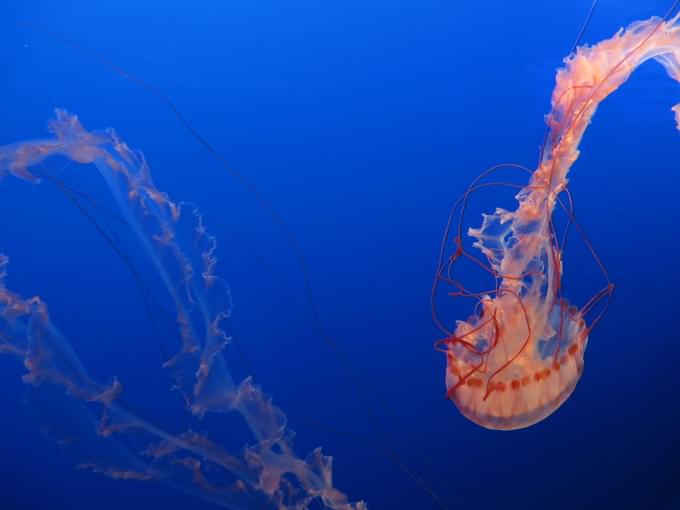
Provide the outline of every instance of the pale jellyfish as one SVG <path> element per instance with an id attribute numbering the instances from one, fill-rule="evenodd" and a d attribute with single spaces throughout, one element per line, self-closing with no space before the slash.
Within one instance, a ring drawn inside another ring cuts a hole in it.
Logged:
<path id="1" fill-rule="evenodd" d="M 199 417 L 208 412 L 238 415 L 244 420 L 252 436 L 242 438 L 243 449 L 232 453 L 206 436 L 190 430 L 177 433 L 153 423 L 128 406 L 122 398 L 123 385 L 114 376 L 106 386 L 93 380 L 64 336 L 51 321 L 46 304 L 39 297 L 23 298 L 6 287 L 7 256 L 0 255 L 0 352 L 19 357 L 27 371 L 22 379 L 33 387 L 38 401 L 47 402 L 46 408 L 39 405 L 36 413 L 47 427 L 48 434 L 78 458 L 79 466 L 119 479 L 160 480 L 219 505 L 235 509 L 301 509 L 314 505 L 340 510 L 364 509 L 364 502 L 349 503 L 345 495 L 332 485 L 332 460 L 317 449 L 302 459 L 293 450 L 293 436 L 283 412 L 248 378 L 238 383 L 233 380 L 223 353 L 231 340 L 223 328 L 232 308 L 228 285 L 216 273 L 216 239 L 206 230 L 201 213 L 191 204 L 174 202 L 155 187 L 142 153 L 129 149 L 113 130 L 89 132 L 81 125 L 77 117 L 59 109 L 48 126 L 53 138 L 20 142 L 0 148 L 0 176 L 10 174 L 37 184 L 43 175 L 35 166 L 49 157 L 58 155 L 79 163 L 92 163 L 104 178 L 126 220 L 152 262 L 174 305 L 181 344 L 176 354 L 165 362 L 190 412 Z M 73 416 L 98 415 L 97 421 L 87 420 L 84 428 L 66 413 L 49 412 L 49 401 L 63 399 L 63 405 L 73 409 Z"/>

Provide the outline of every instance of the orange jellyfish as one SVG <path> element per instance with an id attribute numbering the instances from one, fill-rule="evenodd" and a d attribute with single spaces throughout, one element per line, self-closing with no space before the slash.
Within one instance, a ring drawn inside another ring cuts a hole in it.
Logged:
<path id="1" fill-rule="evenodd" d="M 507 430 L 527 427 L 549 416 L 572 394 L 583 371 L 585 350 L 591 330 L 606 310 L 613 288 L 600 261 L 585 237 L 585 241 L 606 279 L 606 285 L 580 308 L 571 304 L 563 294 L 562 282 L 565 235 L 558 233 L 553 216 L 556 208 L 566 210 L 567 226 L 582 231 L 574 219 L 571 199 L 567 187 L 567 174 L 579 155 L 579 144 L 600 103 L 628 79 L 636 68 L 647 60 L 654 59 L 663 65 L 671 78 L 680 82 L 680 18 L 679 14 L 670 19 L 657 17 L 633 23 L 610 38 L 592 46 L 580 46 L 564 60 L 565 66 L 558 70 L 549 113 L 546 118 L 547 130 L 538 167 L 534 172 L 519 165 L 501 165 L 488 169 L 471 185 L 452 210 L 444 237 L 432 295 L 433 317 L 445 336 L 435 344 L 447 356 L 446 379 L 447 395 L 467 418 L 486 428 Z M 518 187 L 515 210 L 496 209 L 493 214 L 483 214 L 482 227 L 462 229 L 469 198 L 476 191 L 496 185 Z M 449 296 L 473 299 L 477 304 L 472 316 L 447 328 L 437 308 L 437 294 L 445 288 Z M 457 263 L 464 260 L 487 271 L 495 281 L 488 289 L 479 292 L 468 290 L 458 279 Z M 486 180 L 503 166 L 523 170 L 529 174 L 528 185 Z M 680 130 L 680 103 L 673 107 L 676 125 Z"/>

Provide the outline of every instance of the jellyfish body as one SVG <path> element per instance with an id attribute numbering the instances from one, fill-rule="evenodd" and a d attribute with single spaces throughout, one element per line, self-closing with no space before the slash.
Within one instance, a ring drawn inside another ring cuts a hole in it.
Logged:
<path id="1" fill-rule="evenodd" d="M 554 412 L 572 393 L 583 371 L 584 353 L 592 326 L 586 323 L 586 316 L 598 300 L 612 294 L 610 284 L 580 309 L 568 303 L 561 290 L 563 247 L 555 232 L 552 217 L 556 206 L 565 205 L 559 195 L 566 190 L 568 172 L 579 156 L 578 145 L 599 104 L 629 78 L 632 72 L 646 60 L 655 59 L 665 67 L 671 78 L 680 81 L 680 18 L 676 16 L 668 21 L 658 18 L 636 22 L 596 45 L 580 47 L 564 61 L 566 66 L 558 71 L 552 98 L 552 109 L 546 120 L 549 129 L 538 168 L 532 172 L 528 183 L 516 194 L 517 208 L 513 211 L 498 209 L 492 214 L 483 215 L 482 227 L 468 229 L 467 233 L 481 257 L 478 261 L 495 279 L 494 289 L 479 295 L 466 291 L 452 276 L 454 262 L 468 255 L 461 246 L 462 226 L 453 240 L 455 252 L 447 257 L 443 248 L 433 291 L 443 283 L 456 286 L 453 295 L 477 298 L 476 312 L 466 321 L 458 321 L 454 328 L 448 328 L 435 316 L 446 337 L 437 343 L 447 356 L 446 381 L 447 395 L 466 417 L 482 426 L 493 429 L 515 429 L 530 426 Z M 672 107 L 680 130 L 680 104 Z M 482 187 L 475 182 L 467 194 Z M 443 243 L 450 243 L 448 227 Z"/>
<path id="2" fill-rule="evenodd" d="M 583 354 L 587 340 L 586 325 L 579 312 L 566 304 L 553 308 L 549 314 L 529 308 L 522 309 L 514 295 L 506 294 L 494 305 L 498 311 L 495 318 L 484 325 L 484 318 L 477 318 L 476 323 L 464 322 L 455 334 L 465 341 L 453 343 L 447 354 L 446 382 L 448 395 L 467 418 L 489 428 L 508 429 L 528 426 L 545 418 L 564 402 L 574 389 L 583 369 Z M 491 348 L 486 355 L 485 346 L 492 344 L 496 339 L 504 344 L 503 349 Z M 468 349 L 467 341 L 478 346 L 477 350 Z"/>

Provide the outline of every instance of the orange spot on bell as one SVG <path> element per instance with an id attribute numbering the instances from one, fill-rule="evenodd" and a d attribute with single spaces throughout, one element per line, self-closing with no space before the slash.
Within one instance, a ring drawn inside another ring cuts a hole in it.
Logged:
<path id="1" fill-rule="evenodd" d="M 482 385 L 482 380 L 478 378 L 469 378 L 467 381 L 467 385 L 471 387 L 481 387 Z"/>

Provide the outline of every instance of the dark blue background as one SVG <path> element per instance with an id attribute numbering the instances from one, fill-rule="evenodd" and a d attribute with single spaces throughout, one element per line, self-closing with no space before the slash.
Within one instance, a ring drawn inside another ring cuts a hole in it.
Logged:
<path id="1" fill-rule="evenodd" d="M 679 138 L 669 108 L 680 99 L 678 88 L 654 62 L 646 65 L 600 108 L 582 143 L 582 156 L 570 174 L 577 214 L 618 286 L 612 308 L 590 339 L 583 378 L 572 397 L 551 417 L 529 429 L 508 433 L 485 431 L 462 417 L 444 398 L 444 357 L 431 348 L 438 334 L 430 318 L 429 293 L 440 237 L 450 204 L 482 169 L 504 160 L 535 166 L 556 69 L 569 51 L 590 6 L 590 1 L 318 1 L 180 2 L 4 1 L 0 23 L 0 144 L 41 137 L 53 107 L 69 108 L 92 130 L 113 125 L 130 146 L 144 149 L 158 187 L 175 198 L 195 201 L 206 211 L 208 227 L 221 238 L 221 272 L 232 284 L 235 304 L 233 332 L 248 362 L 232 350 L 226 353 L 237 374 L 251 372 L 284 410 L 316 422 L 316 427 L 293 421 L 300 455 L 319 445 L 334 456 L 337 487 L 374 508 L 438 508 L 431 498 L 361 438 L 390 446 L 421 474 L 450 508 L 679 508 L 680 437 L 678 433 L 680 338 L 677 325 Z M 159 367 L 161 356 L 132 278 L 119 260 L 56 187 L 1 180 L 0 250 L 11 257 L 9 286 L 25 295 L 41 294 L 53 317 L 95 376 L 103 380 L 117 373 L 128 398 L 157 416 L 181 421 L 180 401 L 166 397 L 169 381 Z M 6 357 L 0 360 L 0 509 L 208 508 L 212 506 L 161 485 L 116 482 L 78 471 L 41 434 L 22 409 L 21 365 Z M 307 260 L 316 303 L 325 326 L 360 373 L 370 400 L 378 403 L 382 426 L 376 431 L 361 404 L 357 389 L 312 325 L 299 266 L 281 231 L 253 197 L 195 142 L 160 101 L 79 51 L 27 26 L 26 22 L 47 26 L 95 50 L 164 91 L 212 144 L 257 187 L 294 233 Z M 595 43 L 629 22 L 665 12 L 670 1 L 601 1 L 583 41 Z M 107 205 L 106 192 L 90 167 L 64 169 L 76 185 Z M 564 270 L 570 289 L 595 288 L 577 250 Z M 129 232 L 118 233 L 143 272 L 149 271 Z M 204 424 L 219 436 L 219 419 Z M 490 191 L 486 210 L 499 205 Z"/>

